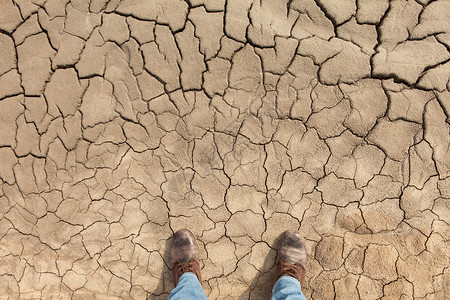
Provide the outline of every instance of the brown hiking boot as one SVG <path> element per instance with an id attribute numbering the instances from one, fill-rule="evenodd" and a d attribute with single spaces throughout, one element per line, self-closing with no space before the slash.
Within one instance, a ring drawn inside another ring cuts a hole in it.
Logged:
<path id="1" fill-rule="evenodd" d="M 199 250 L 194 236 L 190 230 L 186 229 L 182 229 L 174 233 L 172 248 L 171 249 L 171 261 L 174 281 L 176 286 L 180 277 L 183 273 L 190 272 L 194 273 L 197 277 L 201 284 L 202 282 L 200 272 L 200 265 L 198 259 Z"/>
<path id="2" fill-rule="evenodd" d="M 307 261 L 307 254 L 306 249 L 305 242 L 303 238 L 298 231 L 286 231 L 281 235 L 280 242 L 280 247 L 278 251 L 277 262 L 277 272 L 276 279 L 282 276 L 291 276 L 296 278 L 300 283 L 303 287 L 305 274 L 305 269 Z"/>

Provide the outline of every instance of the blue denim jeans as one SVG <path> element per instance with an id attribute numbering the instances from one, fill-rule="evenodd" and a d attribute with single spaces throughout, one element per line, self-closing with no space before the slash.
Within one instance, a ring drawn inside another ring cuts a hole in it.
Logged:
<path id="1" fill-rule="evenodd" d="M 187 272 L 181 275 L 178 283 L 169 296 L 168 300 L 207 300 L 207 298 L 202 287 L 195 274 Z M 301 286 L 299 281 L 293 277 L 287 276 L 282 276 L 277 280 L 273 289 L 273 294 L 271 300 L 280 300 L 284 299 L 289 300 L 306 300 L 301 290 Z"/>

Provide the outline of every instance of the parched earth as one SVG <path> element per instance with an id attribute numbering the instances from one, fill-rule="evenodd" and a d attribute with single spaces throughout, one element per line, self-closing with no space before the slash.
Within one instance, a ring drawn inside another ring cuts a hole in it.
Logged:
<path id="1" fill-rule="evenodd" d="M 173 231 L 186 227 L 195 232 L 201 251 L 203 286 L 210 299 L 269 299 L 275 273 L 276 237 L 286 229 L 299 229 L 307 241 L 309 262 L 304 292 L 308 299 L 449 299 L 450 289 L 450 1 L 406 0 L 185 0 L 1 0 L 0 5 L 0 289 L 1 299 L 165 299 L 173 287 L 168 258 Z"/>

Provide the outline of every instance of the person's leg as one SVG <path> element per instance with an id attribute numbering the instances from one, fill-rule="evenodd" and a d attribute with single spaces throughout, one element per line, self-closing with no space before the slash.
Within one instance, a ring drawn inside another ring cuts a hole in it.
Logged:
<path id="1" fill-rule="evenodd" d="M 198 259 L 198 254 L 199 252 L 198 247 L 192 232 L 186 229 L 182 229 L 174 233 L 173 243 L 171 251 L 171 260 L 173 275 L 175 286 L 168 298 L 170 300 L 185 300 L 196 299 L 207 300 L 207 298 L 202 287 L 201 282 L 200 265 Z"/>
<path id="2" fill-rule="evenodd" d="M 296 231 L 285 231 L 280 238 L 280 247 L 278 251 L 277 262 L 277 279 L 273 289 L 273 294 L 271 300 L 280 300 L 284 299 L 289 300 L 304 300 L 306 299 L 302 292 L 301 287 L 304 283 L 305 269 L 307 261 L 307 256 L 305 244 L 303 237 Z"/>
<path id="3" fill-rule="evenodd" d="M 278 300 L 282 299 L 291 300 L 306 300 L 306 299 L 301 290 L 301 286 L 299 281 L 295 278 L 291 276 L 281 276 L 276 282 L 273 289 L 273 294 L 271 300 Z"/>
<path id="4" fill-rule="evenodd" d="M 194 273 L 187 272 L 182 274 L 175 288 L 173 289 L 168 298 L 170 300 L 193 299 L 201 299 L 206 300 L 207 298 L 201 285 L 198 279 Z"/>

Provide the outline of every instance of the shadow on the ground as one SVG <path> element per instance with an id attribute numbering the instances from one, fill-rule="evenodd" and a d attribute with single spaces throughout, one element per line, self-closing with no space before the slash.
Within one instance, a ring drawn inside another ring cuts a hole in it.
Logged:
<path id="1" fill-rule="evenodd" d="M 166 293 L 166 289 L 165 284 L 172 284 L 173 281 L 171 269 L 169 269 L 170 259 L 170 251 L 172 244 L 172 238 L 168 238 L 165 243 L 165 250 L 163 255 L 164 265 L 160 275 L 160 279 L 157 286 L 152 293 L 147 296 L 147 300 L 158 300 L 167 299 L 169 295 Z"/>
<path id="2" fill-rule="evenodd" d="M 272 289 L 275 282 L 276 270 L 276 264 L 274 263 L 277 252 L 275 249 L 277 249 L 279 244 L 280 238 L 277 238 L 272 245 L 269 245 L 271 249 L 268 255 L 264 259 L 262 270 L 266 270 L 266 272 L 259 273 L 250 283 L 248 289 L 237 298 L 238 300 L 259 299 L 257 300 L 270 299 L 272 295 Z M 173 279 L 171 269 L 169 269 L 170 257 L 170 248 L 172 244 L 172 237 L 166 241 L 165 250 L 163 257 L 165 263 L 160 276 L 160 280 L 157 286 L 152 293 L 147 296 L 147 300 L 160 300 L 168 298 L 167 288 L 164 284 L 171 284 Z"/>
<path id="3" fill-rule="evenodd" d="M 269 245 L 271 249 L 268 255 L 264 259 L 262 270 L 264 270 L 267 272 L 262 272 L 257 275 L 251 282 L 248 289 L 237 299 L 239 300 L 248 300 L 257 299 L 259 300 L 270 299 L 272 295 L 272 289 L 275 283 L 276 269 L 275 259 L 277 254 L 277 250 L 280 242 L 280 237 L 278 237 L 271 246 Z"/>

